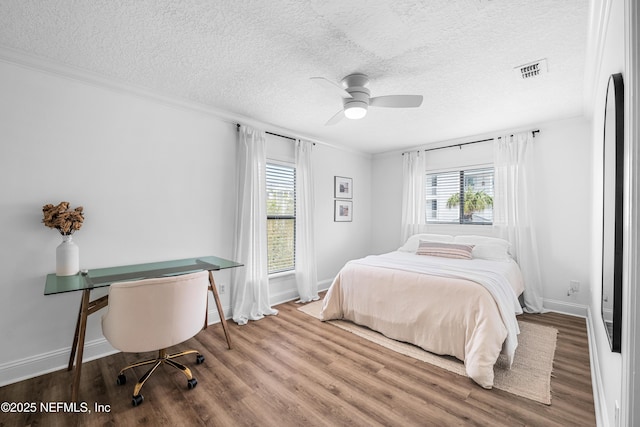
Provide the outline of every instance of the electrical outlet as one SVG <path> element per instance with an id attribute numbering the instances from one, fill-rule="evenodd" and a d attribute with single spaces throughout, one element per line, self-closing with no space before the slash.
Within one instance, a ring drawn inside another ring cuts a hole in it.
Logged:
<path id="1" fill-rule="evenodd" d="M 571 289 L 573 293 L 579 292 L 580 290 L 580 282 L 576 280 L 571 280 L 570 283 L 570 289 Z"/>
<path id="2" fill-rule="evenodd" d="M 219 292 L 220 294 L 224 294 L 225 292 L 225 284 L 221 284 L 219 287 Z"/>
<path id="3" fill-rule="evenodd" d="M 568 288 L 567 295 L 567 296 L 571 296 L 576 293 L 580 291 L 580 282 L 576 280 L 571 280 Z"/>

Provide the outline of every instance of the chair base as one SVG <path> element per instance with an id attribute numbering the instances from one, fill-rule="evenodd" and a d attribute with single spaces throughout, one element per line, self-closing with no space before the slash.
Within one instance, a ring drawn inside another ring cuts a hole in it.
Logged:
<path id="1" fill-rule="evenodd" d="M 167 354 L 166 348 L 158 351 L 158 357 L 153 359 L 144 360 L 124 367 L 120 372 L 116 381 L 118 385 L 124 385 L 126 381 L 125 371 L 134 368 L 151 364 L 153 365 L 139 380 L 134 387 L 132 399 L 132 405 L 137 406 L 143 402 L 143 396 L 139 393 L 145 383 L 160 365 L 166 364 L 180 370 L 187 378 L 187 385 L 188 389 L 194 388 L 197 384 L 197 380 L 193 376 L 190 369 L 184 365 L 172 359 L 190 354 L 197 354 L 196 363 L 199 364 L 204 362 L 204 357 L 195 350 L 190 350 L 171 354 Z"/>

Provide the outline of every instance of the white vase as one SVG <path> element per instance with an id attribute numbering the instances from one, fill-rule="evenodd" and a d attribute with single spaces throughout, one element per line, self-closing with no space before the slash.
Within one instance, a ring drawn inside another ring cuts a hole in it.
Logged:
<path id="1" fill-rule="evenodd" d="M 62 235 L 63 240 L 61 244 L 56 247 L 56 276 L 69 276 L 77 274 L 79 271 L 79 247 L 73 242 L 72 235 Z"/>

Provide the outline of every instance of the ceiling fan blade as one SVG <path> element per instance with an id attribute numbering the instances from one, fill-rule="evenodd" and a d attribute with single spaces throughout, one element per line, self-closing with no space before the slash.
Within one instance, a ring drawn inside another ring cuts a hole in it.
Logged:
<path id="1" fill-rule="evenodd" d="M 318 84 L 323 87 L 327 89 L 344 98 L 353 98 L 346 90 L 336 83 L 323 77 L 311 77 L 310 79 Z"/>
<path id="2" fill-rule="evenodd" d="M 340 111 L 330 118 L 325 124 L 325 126 L 335 125 L 336 124 L 340 121 L 341 121 L 344 116 L 344 110 L 340 110 Z"/>
<path id="3" fill-rule="evenodd" d="M 389 95 L 387 96 L 383 96 L 370 98 L 369 105 L 376 107 L 403 108 L 412 108 L 419 107 L 422 103 L 423 99 L 423 95 Z"/>

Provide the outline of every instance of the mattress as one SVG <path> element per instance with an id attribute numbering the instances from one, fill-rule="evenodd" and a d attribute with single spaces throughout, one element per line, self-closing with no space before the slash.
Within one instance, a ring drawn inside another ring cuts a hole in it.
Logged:
<path id="1" fill-rule="evenodd" d="M 518 329 L 516 315 L 523 313 L 517 298 L 525 290 L 519 266 L 513 260 L 501 261 L 478 259 L 453 259 L 420 255 L 397 251 L 386 254 L 368 257 L 348 262 L 336 276 L 324 299 L 321 314 L 323 320 L 344 319 L 370 328 L 396 340 L 411 343 L 436 354 L 453 356 L 464 362 L 467 375 L 484 388 L 493 387 L 493 366 L 502 352 L 512 360 L 517 344 Z"/>

